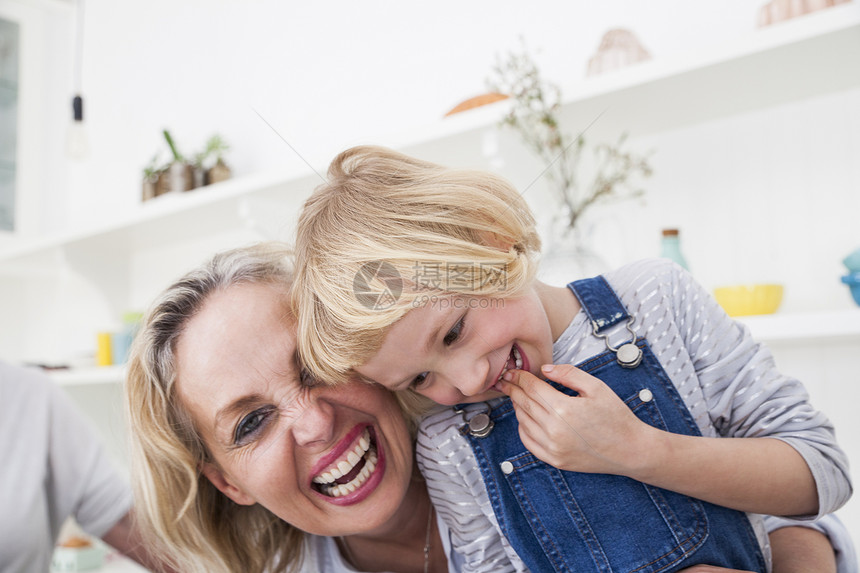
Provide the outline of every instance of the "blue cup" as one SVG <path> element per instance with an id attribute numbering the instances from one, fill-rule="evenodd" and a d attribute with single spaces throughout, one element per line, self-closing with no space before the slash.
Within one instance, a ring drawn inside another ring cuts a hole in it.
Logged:
<path id="1" fill-rule="evenodd" d="M 128 354 L 132 338 L 130 334 L 125 332 L 120 332 L 111 334 L 111 348 L 112 364 L 117 365 L 125 364 L 128 358 Z"/>
<path id="2" fill-rule="evenodd" d="M 860 272 L 855 272 L 841 277 L 842 282 L 848 285 L 851 291 L 852 296 L 857 304 L 860 305 Z"/>

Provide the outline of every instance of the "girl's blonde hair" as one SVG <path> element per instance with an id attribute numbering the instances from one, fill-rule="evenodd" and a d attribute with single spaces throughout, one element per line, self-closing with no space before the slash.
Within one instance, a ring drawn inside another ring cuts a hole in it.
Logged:
<path id="1" fill-rule="evenodd" d="M 131 352 L 125 389 L 126 414 L 130 427 L 132 478 L 136 501 L 136 514 L 146 539 L 168 564 L 182 572 L 281 572 L 297 570 L 302 558 L 303 533 L 260 505 L 244 506 L 236 504 L 220 492 L 200 472 L 201 463 L 214 463 L 193 422 L 177 396 L 175 352 L 176 345 L 188 322 L 201 308 L 211 294 L 241 283 L 270 283 L 283 288 L 286 303 L 293 275 L 287 263 L 290 250 L 280 244 L 264 243 L 218 254 L 203 266 L 187 274 L 163 292 L 146 315 Z"/>
<path id="2" fill-rule="evenodd" d="M 387 329 L 412 308 L 432 302 L 436 297 L 456 295 L 512 297 L 522 292 L 533 280 L 540 243 L 531 211 L 513 185 L 491 173 L 447 168 L 380 147 L 362 146 L 344 151 L 330 163 L 327 182 L 316 189 L 304 206 L 298 222 L 296 249 L 296 273 L 293 301 L 298 319 L 298 342 L 302 363 L 318 378 L 332 382 L 348 380 L 353 368 L 366 362 L 380 348 Z"/>

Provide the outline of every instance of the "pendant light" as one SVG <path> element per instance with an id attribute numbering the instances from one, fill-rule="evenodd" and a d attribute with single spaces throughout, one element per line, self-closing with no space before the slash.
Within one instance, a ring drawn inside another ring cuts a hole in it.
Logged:
<path id="1" fill-rule="evenodd" d="M 66 139 L 66 155 L 71 159 L 80 161 L 86 159 L 89 154 L 89 144 L 86 127 L 84 123 L 83 102 L 81 86 L 82 80 L 82 57 L 84 14 L 84 0 L 77 0 L 75 16 L 76 22 L 74 68 L 74 86 L 75 94 L 72 100 L 72 120 L 67 128 Z"/>

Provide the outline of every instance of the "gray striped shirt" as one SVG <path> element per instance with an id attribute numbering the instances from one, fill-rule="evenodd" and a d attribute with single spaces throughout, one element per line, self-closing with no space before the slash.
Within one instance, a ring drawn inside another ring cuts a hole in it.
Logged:
<path id="1" fill-rule="evenodd" d="M 635 320 L 633 327 L 638 337 L 645 337 L 706 437 L 774 437 L 786 441 L 800 453 L 810 467 L 818 489 L 820 515 L 834 511 L 846 502 L 851 493 L 847 457 L 836 443 L 833 427 L 825 415 L 811 407 L 807 392 L 798 380 L 779 374 L 769 351 L 752 339 L 747 328 L 728 317 L 705 289 L 680 267 L 666 260 L 649 259 L 627 265 L 604 275 Z M 434 503 L 451 530 L 453 549 L 465 557 L 464 571 L 527 571 L 500 531 L 476 462 L 466 439 L 457 432 L 463 418 L 448 408 L 440 408 L 423 419 L 417 443 L 417 459 Z M 553 362 L 574 364 L 606 350 L 604 341 L 594 336 L 585 313 L 581 310 L 554 345 Z M 768 559 L 770 551 L 761 516 L 749 515 Z M 610 343 L 614 346 L 630 338 L 623 323 L 608 331 Z M 481 405 L 472 405 L 468 409 L 486 409 Z"/>

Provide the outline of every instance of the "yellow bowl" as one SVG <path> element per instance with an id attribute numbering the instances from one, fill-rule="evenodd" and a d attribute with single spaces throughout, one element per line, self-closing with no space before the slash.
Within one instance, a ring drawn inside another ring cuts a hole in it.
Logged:
<path id="1" fill-rule="evenodd" d="M 783 298 L 784 286 L 777 284 L 757 284 L 753 285 L 745 285 L 714 288 L 714 295 L 717 301 L 728 314 L 732 317 L 774 313 L 779 307 Z"/>

